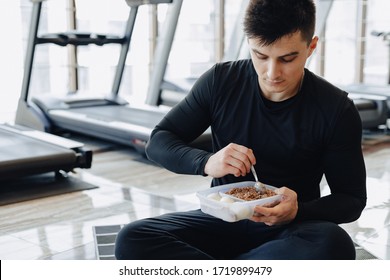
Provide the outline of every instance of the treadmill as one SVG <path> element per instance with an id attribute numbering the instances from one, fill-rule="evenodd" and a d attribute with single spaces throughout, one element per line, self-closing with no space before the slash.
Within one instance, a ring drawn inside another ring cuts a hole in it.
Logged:
<path id="1" fill-rule="evenodd" d="M 349 85 L 340 85 L 339 87 L 350 94 L 348 95 L 353 101 L 359 112 L 362 122 L 363 129 L 368 130 L 375 130 L 387 127 L 387 121 L 390 116 L 390 87 L 382 86 L 377 86 L 365 84 L 351 84 Z"/>
<path id="2" fill-rule="evenodd" d="M 167 17 L 163 33 L 160 40 L 162 45 L 156 48 L 164 50 L 169 49 L 173 40 L 174 32 L 170 32 L 171 21 L 177 20 L 183 0 L 125 0 L 130 9 L 125 31 L 123 36 L 118 36 L 103 34 L 97 34 L 74 31 L 52 34 L 45 34 L 38 36 L 39 24 L 43 0 L 33 0 L 33 7 L 28 42 L 21 97 L 19 101 L 15 121 L 18 124 L 53 133 L 63 130 L 72 131 L 129 146 L 144 154 L 146 144 L 153 129 L 169 110 L 155 106 L 148 106 L 138 107 L 132 106 L 118 96 L 119 90 L 139 6 L 168 3 Z M 74 93 L 64 98 L 59 98 L 48 96 L 43 96 L 28 98 L 29 87 L 32 71 L 35 48 L 39 44 L 47 44 L 49 43 L 64 46 L 70 45 L 79 46 L 94 44 L 101 46 L 108 44 L 121 44 L 121 50 L 111 92 L 104 98 L 93 99 L 76 97 Z M 208 130 L 192 143 L 195 147 L 209 150 L 211 146 L 211 138 Z M 159 56 L 156 49 L 156 65 L 166 65 L 168 56 Z"/>
<path id="3" fill-rule="evenodd" d="M 90 168 L 92 160 L 92 151 L 84 148 L 82 143 L 74 141 L 36 130 L 16 125 L 0 124 L 0 182 L 18 179 L 23 177 L 51 172 L 54 172 L 55 176 L 60 176 L 71 171 L 75 168 Z"/>

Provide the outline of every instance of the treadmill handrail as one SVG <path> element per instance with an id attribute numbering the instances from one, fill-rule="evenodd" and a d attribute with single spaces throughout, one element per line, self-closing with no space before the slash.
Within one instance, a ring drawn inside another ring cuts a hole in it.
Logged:
<path id="1" fill-rule="evenodd" d="M 118 96 L 121 82 L 130 46 L 130 43 L 138 11 L 138 6 L 148 4 L 170 3 L 174 0 L 148 0 L 136 1 L 126 0 L 130 8 L 128 19 L 123 37 L 117 37 L 110 35 L 97 34 L 93 36 L 89 35 L 93 33 L 71 31 L 60 33 L 55 33 L 38 36 L 38 32 L 42 5 L 43 0 L 31 0 L 33 3 L 32 14 L 30 22 L 29 36 L 27 42 L 27 49 L 25 59 L 25 63 L 21 94 L 20 98 L 27 103 L 28 99 L 29 90 L 32 74 L 35 50 L 37 44 L 51 43 L 56 44 L 61 46 L 65 46 L 69 44 L 74 45 L 84 45 L 93 44 L 102 45 L 110 43 L 116 43 L 121 44 L 121 50 L 116 69 L 110 96 L 106 97 L 109 99 L 116 100 Z"/>
<path id="2" fill-rule="evenodd" d="M 171 4 L 167 13 L 167 18 L 162 28 L 162 31 L 158 38 L 157 47 L 155 51 L 152 66 L 153 71 L 152 71 L 147 92 L 146 100 L 146 104 L 156 106 L 159 102 L 159 95 L 161 86 L 166 70 L 175 34 L 182 5 L 183 0 L 174 0 L 172 6 Z"/>
<path id="3" fill-rule="evenodd" d="M 123 44 L 127 37 L 121 37 L 114 35 L 106 34 L 82 33 L 75 31 L 76 32 L 67 32 L 53 33 L 43 34 L 36 38 L 36 44 L 44 44 L 48 43 L 55 44 L 61 46 L 72 45 L 79 46 L 93 44 L 101 46 L 108 44 Z"/>
<path id="4" fill-rule="evenodd" d="M 126 3 L 131 7 L 139 6 L 147 4 L 157 4 L 168 3 L 172 3 L 172 0 L 126 0 Z"/>

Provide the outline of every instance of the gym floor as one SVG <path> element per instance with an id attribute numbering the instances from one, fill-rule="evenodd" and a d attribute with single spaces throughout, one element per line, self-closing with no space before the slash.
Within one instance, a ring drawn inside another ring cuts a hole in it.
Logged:
<path id="1" fill-rule="evenodd" d="M 0 207 L 0 260 L 29 260 L 42 259 L 75 260 L 96 259 L 93 231 L 93 226 L 124 224 L 141 218 L 153 216 L 173 211 L 194 209 L 200 207 L 195 192 L 209 187 L 210 178 L 200 176 L 178 175 L 150 163 L 138 153 L 127 147 L 81 138 L 83 142 L 95 152 L 92 169 L 77 170 L 75 175 L 81 179 L 98 186 L 98 188 L 7 205 Z M 368 203 L 360 218 L 352 223 L 342 225 L 349 233 L 356 243 L 378 258 L 390 260 L 390 137 L 383 135 L 383 137 L 363 141 L 363 147 L 367 169 Z M 323 194 L 327 192 L 326 181 L 322 187 Z"/>

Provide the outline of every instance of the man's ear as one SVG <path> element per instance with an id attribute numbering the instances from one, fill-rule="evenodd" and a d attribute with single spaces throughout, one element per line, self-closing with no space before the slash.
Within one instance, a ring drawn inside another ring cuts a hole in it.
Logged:
<path id="1" fill-rule="evenodd" d="M 314 36 L 311 42 L 310 41 L 309 50 L 308 57 L 311 56 L 315 49 L 316 49 L 317 45 L 319 39 L 318 36 Z"/>

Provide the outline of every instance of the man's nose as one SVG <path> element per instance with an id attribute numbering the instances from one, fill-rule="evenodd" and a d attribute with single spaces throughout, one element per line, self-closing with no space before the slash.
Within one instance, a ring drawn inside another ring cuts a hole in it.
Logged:
<path id="1" fill-rule="evenodd" d="M 269 61 L 268 66 L 267 73 L 268 79 L 273 80 L 277 80 L 280 75 L 280 67 L 277 61 Z"/>

